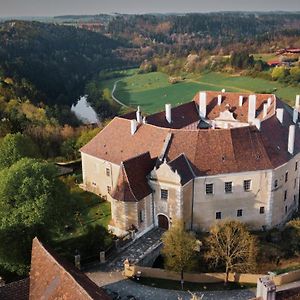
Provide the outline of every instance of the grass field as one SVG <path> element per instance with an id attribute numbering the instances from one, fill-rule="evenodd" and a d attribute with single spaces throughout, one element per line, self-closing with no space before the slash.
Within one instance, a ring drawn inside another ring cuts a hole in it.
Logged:
<path id="1" fill-rule="evenodd" d="M 117 79 L 111 79 L 100 83 L 101 88 L 108 88 L 111 92 L 115 83 L 118 79 L 117 87 L 114 96 L 125 104 L 132 107 L 136 107 L 140 105 L 143 111 L 147 113 L 151 113 L 163 110 L 166 103 L 171 103 L 173 106 L 190 101 L 199 90 L 207 90 L 220 91 L 224 88 L 228 91 L 239 92 L 274 93 L 292 106 L 296 95 L 300 93 L 300 89 L 289 87 L 284 87 L 277 82 L 269 81 L 264 79 L 241 76 L 234 76 L 226 74 L 213 72 L 195 76 L 190 76 L 182 82 L 175 84 L 168 83 L 168 75 L 162 73 L 156 72 L 145 74 L 137 74 L 138 71 L 128 70 L 127 76 Z"/>

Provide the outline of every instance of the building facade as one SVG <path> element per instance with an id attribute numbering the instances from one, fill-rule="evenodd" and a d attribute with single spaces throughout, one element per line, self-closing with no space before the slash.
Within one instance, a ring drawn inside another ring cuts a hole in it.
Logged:
<path id="1" fill-rule="evenodd" d="M 191 102 L 173 108 L 167 103 L 165 111 L 148 116 L 143 116 L 140 110 L 114 119 L 93 139 L 81 149 L 83 176 L 83 188 L 107 199 L 111 203 L 112 219 L 109 227 L 116 235 L 123 235 L 134 229 L 139 236 L 156 226 L 168 229 L 174 219 L 182 219 L 187 229 L 196 230 L 207 230 L 216 221 L 228 218 L 237 219 L 248 224 L 250 228 L 257 230 L 279 226 L 288 220 L 299 207 L 299 180 L 300 134 L 298 119 L 299 96 L 297 96 L 295 108 L 288 107 L 272 94 L 246 94 L 223 92 L 199 92 Z"/>

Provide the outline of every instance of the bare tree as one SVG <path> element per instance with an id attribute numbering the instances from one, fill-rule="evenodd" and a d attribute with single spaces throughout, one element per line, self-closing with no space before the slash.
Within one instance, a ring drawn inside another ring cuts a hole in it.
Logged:
<path id="1" fill-rule="evenodd" d="M 226 276 L 225 277 L 225 286 L 228 282 L 229 272 L 244 272 L 253 270 L 255 267 L 255 259 L 257 251 L 256 239 L 250 234 L 245 225 L 240 222 L 233 220 L 225 220 L 225 221 L 217 223 L 211 227 L 209 237 L 205 240 L 209 250 L 206 253 L 206 258 L 214 267 L 219 266 L 225 267 Z"/>
<path id="2" fill-rule="evenodd" d="M 170 229 L 164 233 L 163 238 L 162 236 L 163 246 L 162 253 L 165 259 L 165 264 L 168 269 L 181 273 L 181 284 L 183 289 L 183 281 L 184 283 L 183 275 L 185 270 L 192 268 L 195 264 L 195 251 L 198 247 L 196 239 L 192 233 L 187 232 L 184 228 L 183 222 L 179 221 L 175 221 Z"/>

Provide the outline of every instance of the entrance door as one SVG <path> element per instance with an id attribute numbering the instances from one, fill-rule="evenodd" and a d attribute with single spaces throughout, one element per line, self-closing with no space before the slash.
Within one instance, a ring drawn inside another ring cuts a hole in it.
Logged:
<path id="1" fill-rule="evenodd" d="M 160 215 L 162 214 L 158 215 L 158 225 L 160 228 L 168 230 L 169 228 L 169 223 L 168 218 L 164 215 Z"/>

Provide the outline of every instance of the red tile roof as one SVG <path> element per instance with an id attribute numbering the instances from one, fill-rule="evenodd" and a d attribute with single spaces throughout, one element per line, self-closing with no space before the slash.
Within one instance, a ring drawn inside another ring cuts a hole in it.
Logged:
<path id="1" fill-rule="evenodd" d="M 170 133 L 173 133 L 164 156 L 170 161 L 174 160 L 183 153 L 186 157 L 197 176 L 225 173 L 261 170 L 275 168 L 289 160 L 292 156 L 287 152 L 289 125 L 293 123 L 291 117 L 285 110 L 283 126 L 274 115 L 276 107 L 283 107 L 282 102 L 269 94 L 258 94 L 256 104 L 258 118 L 262 118 L 262 107 L 269 97 L 272 97 L 272 103 L 268 111 L 268 115 L 261 123 L 261 131 L 254 126 L 249 126 L 226 129 L 195 129 L 196 109 L 194 103 L 187 105 L 182 105 L 175 109 L 176 113 L 172 111 L 173 127 L 184 127 L 180 129 L 165 127 L 164 113 L 155 114 L 154 117 L 148 117 L 152 122 L 157 121 L 161 126 L 157 126 L 150 124 L 140 124 L 135 135 L 131 135 L 129 119 L 117 117 L 90 142 L 81 149 L 82 152 L 120 165 L 124 161 L 141 154 L 149 151 L 151 158 L 159 157 L 163 149 L 164 143 Z M 229 104 L 239 120 L 243 122 L 247 121 L 248 111 L 248 94 L 234 93 L 223 93 L 224 97 L 221 107 L 214 105 L 217 95 L 222 93 L 212 92 L 207 92 L 208 106 L 208 117 L 213 119 L 218 116 L 220 111 L 225 110 L 225 105 Z M 299 128 L 296 127 L 295 154 L 300 152 L 300 137 Z M 182 112 L 189 113 L 191 124 L 187 126 L 187 118 L 181 118 Z M 243 107 L 238 107 L 239 94 L 245 96 Z M 193 100 L 197 103 L 198 99 L 198 93 Z"/>
<path id="2" fill-rule="evenodd" d="M 29 298 L 29 277 L 25 279 L 21 280 L 4 285 L 6 286 L 0 287 L 0 299 L 7 300 L 28 300 Z"/>
<path id="3" fill-rule="evenodd" d="M 52 250 L 44 246 L 36 237 L 33 241 L 30 277 L 30 299 L 34 300 L 47 299 L 83 300 L 92 299 L 107 300 L 112 299 L 107 294 L 84 274 L 73 265 L 57 256 Z"/>
<path id="4" fill-rule="evenodd" d="M 121 166 L 117 184 L 115 188 L 112 193 L 112 197 L 117 200 L 128 202 L 138 201 L 144 198 L 149 195 L 152 191 L 147 181 L 146 177 L 154 167 L 156 159 L 151 159 L 149 152 L 148 152 L 125 161 L 121 163 Z"/>
<path id="5" fill-rule="evenodd" d="M 236 119 L 241 122 L 248 122 L 248 108 L 249 100 L 248 102 L 249 93 L 242 93 L 224 92 L 226 93 L 218 92 L 206 92 L 207 98 L 207 119 L 214 119 L 220 115 L 220 112 L 223 112 L 226 108 L 227 105 L 229 105 L 231 111 Z M 256 104 L 257 116 L 260 120 L 262 116 L 261 112 L 262 112 L 263 108 L 263 104 L 267 102 L 268 98 L 272 98 L 272 103 L 268 110 L 269 116 L 274 110 L 274 104 L 275 106 L 274 96 L 271 94 L 256 94 Z M 220 106 L 217 105 L 217 99 L 218 95 L 222 95 L 222 102 Z M 194 98 L 194 100 L 199 106 L 199 93 L 197 93 Z M 243 104 L 240 108 L 239 103 L 239 96 L 243 96 Z"/>
<path id="6" fill-rule="evenodd" d="M 189 162 L 184 154 L 180 154 L 179 156 L 171 161 L 168 162 L 173 171 L 177 171 L 181 178 L 181 184 L 183 185 L 185 184 L 194 178 L 194 175 L 191 167 Z"/>

